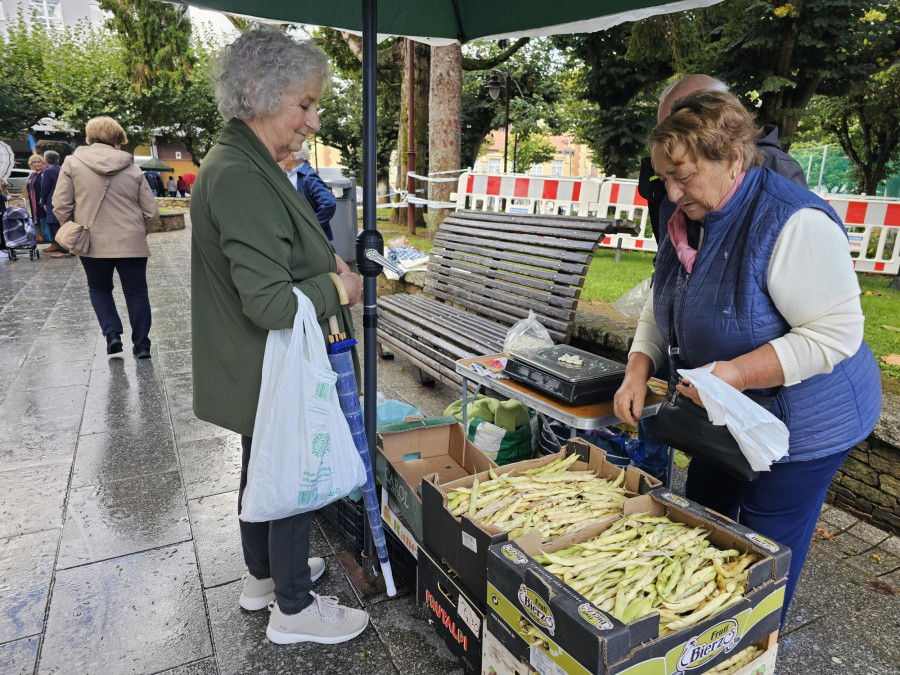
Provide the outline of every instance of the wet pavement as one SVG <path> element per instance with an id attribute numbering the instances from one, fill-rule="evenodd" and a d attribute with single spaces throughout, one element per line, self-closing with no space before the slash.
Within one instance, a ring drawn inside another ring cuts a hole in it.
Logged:
<path id="1" fill-rule="evenodd" d="M 264 636 L 267 612 L 248 613 L 237 606 L 243 570 L 236 515 L 240 444 L 236 434 L 197 420 L 191 410 L 189 231 L 152 234 L 148 278 L 154 315 L 152 360 L 136 361 L 127 346 L 124 355 L 109 358 L 89 301 L 84 275 L 77 258 L 10 261 L 0 254 L 0 554 L 0 674 L 15 673 L 170 673 L 180 675 L 211 675 L 217 673 L 455 673 L 462 672 L 404 589 L 397 598 L 358 596 L 337 560 L 350 544 L 327 522 L 317 518 L 312 531 L 311 554 L 325 557 L 328 569 L 315 590 L 368 610 L 371 624 L 358 639 L 341 645 L 272 645 Z M 816 537 L 780 645 L 778 673 L 900 673 L 900 541 L 838 509 L 825 507 L 820 524 L 834 539 Z M 379 389 L 387 397 L 406 401 L 429 415 L 439 414 L 460 393 L 447 387 L 422 388 L 409 364 L 401 359 L 379 363 Z M 116 290 L 124 321 L 124 300 Z"/>

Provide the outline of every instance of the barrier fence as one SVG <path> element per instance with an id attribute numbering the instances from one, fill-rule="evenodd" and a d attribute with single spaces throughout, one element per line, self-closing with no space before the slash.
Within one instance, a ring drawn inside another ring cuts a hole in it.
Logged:
<path id="1" fill-rule="evenodd" d="M 606 237 L 600 244 L 604 247 L 655 252 L 657 248 L 650 225 L 647 203 L 637 192 L 637 180 L 613 178 L 604 179 L 530 176 L 465 172 L 460 175 L 456 193 L 450 197 L 455 200 L 456 208 L 509 213 L 571 215 L 626 218 L 640 225 L 639 235 L 616 234 Z M 893 275 L 900 273 L 900 199 L 849 195 L 824 195 L 826 199 L 842 219 L 848 231 L 851 254 L 856 271 Z"/>

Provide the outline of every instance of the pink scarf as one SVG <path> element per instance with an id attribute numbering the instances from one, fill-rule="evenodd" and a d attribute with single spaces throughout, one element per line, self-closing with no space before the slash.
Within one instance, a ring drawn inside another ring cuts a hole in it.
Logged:
<path id="1" fill-rule="evenodd" d="M 693 265 L 698 251 L 691 247 L 687 240 L 687 217 L 682 208 L 678 207 L 668 221 L 668 234 L 675 248 L 677 257 L 685 267 L 688 273 L 692 272 Z M 715 209 L 720 210 L 726 206 L 739 189 L 747 172 L 743 170 L 736 178 L 732 187 Z"/>

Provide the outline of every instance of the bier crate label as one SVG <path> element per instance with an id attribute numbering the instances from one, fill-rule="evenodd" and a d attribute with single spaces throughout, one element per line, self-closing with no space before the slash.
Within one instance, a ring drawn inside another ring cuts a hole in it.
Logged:
<path id="1" fill-rule="evenodd" d="M 519 565 L 528 564 L 529 559 L 514 546 L 507 544 L 501 548 L 502 555 L 515 564 Z"/>
<path id="2" fill-rule="evenodd" d="M 774 553 L 779 551 L 780 547 L 776 543 L 765 537 L 754 532 L 745 533 L 745 538 L 752 542 L 769 551 Z"/>
<path id="3" fill-rule="evenodd" d="M 661 496 L 662 499 L 685 509 L 690 509 L 690 502 L 686 499 L 678 495 L 668 492 L 664 492 Z"/>
<path id="4" fill-rule="evenodd" d="M 520 604 L 527 614 L 537 625 L 543 627 L 553 637 L 556 627 L 556 622 L 550 609 L 542 598 L 524 584 L 521 584 L 517 595 Z"/>
<path id="5" fill-rule="evenodd" d="M 722 652 L 729 653 L 740 643 L 741 639 L 738 622 L 732 618 L 714 626 L 701 634 L 692 636 L 684 644 L 676 665 L 676 673 L 683 673 L 700 668 L 718 656 Z"/>
<path id="6" fill-rule="evenodd" d="M 600 630 L 610 630 L 614 627 L 611 621 L 599 610 L 590 603 L 582 603 L 578 608 L 578 613 L 581 618 L 590 625 Z"/>

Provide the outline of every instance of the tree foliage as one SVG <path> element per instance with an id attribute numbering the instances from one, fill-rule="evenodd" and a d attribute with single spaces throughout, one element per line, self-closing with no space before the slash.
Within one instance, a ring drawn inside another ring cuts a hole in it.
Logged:
<path id="1" fill-rule="evenodd" d="M 853 164 L 855 177 L 863 194 L 875 195 L 878 184 L 888 177 L 889 166 L 900 158 L 900 65 L 895 65 L 888 69 L 873 75 L 865 81 L 856 85 L 848 94 L 842 97 L 824 97 L 818 106 L 817 124 L 836 138 Z"/>
<path id="2" fill-rule="evenodd" d="M 655 123 L 656 109 L 656 92 L 660 83 L 674 73 L 672 53 L 664 41 L 638 53 L 628 51 L 635 32 L 635 23 L 626 23 L 601 32 L 556 38 L 556 44 L 569 58 L 573 75 L 569 85 L 580 102 L 572 116 L 573 130 L 577 137 L 590 146 L 595 158 L 607 174 L 623 176 L 634 170 L 643 154 L 647 134 Z"/>

